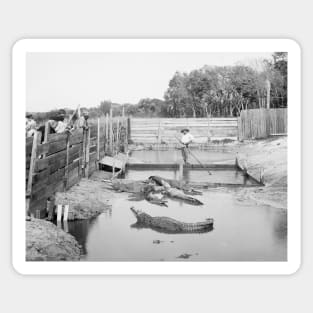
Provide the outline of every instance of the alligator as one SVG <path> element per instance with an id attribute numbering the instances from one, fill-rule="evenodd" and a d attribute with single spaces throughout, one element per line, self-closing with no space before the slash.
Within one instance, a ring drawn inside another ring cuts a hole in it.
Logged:
<path id="1" fill-rule="evenodd" d="M 137 210 L 133 207 L 129 208 L 133 212 L 138 222 L 130 226 L 136 228 L 149 228 L 158 232 L 170 234 L 195 233 L 204 233 L 213 230 L 213 225 L 214 221 L 211 217 L 202 222 L 190 223 L 181 222 L 177 220 L 167 217 L 153 217 L 144 212 Z"/>
<path id="2" fill-rule="evenodd" d="M 166 180 L 158 176 L 151 176 L 150 175 L 149 180 L 154 182 L 159 186 L 163 186 L 164 188 L 164 194 L 172 198 L 179 199 L 194 205 L 203 205 L 203 203 L 199 200 L 195 198 L 191 197 L 187 195 L 182 191 L 177 188 L 172 187 L 170 183 Z"/>
<path id="3" fill-rule="evenodd" d="M 148 202 L 162 206 L 168 206 L 167 203 L 168 202 L 165 198 L 162 192 L 164 191 L 164 188 L 165 187 L 148 184 L 148 185 L 144 187 L 143 191 L 144 197 Z"/>
<path id="4" fill-rule="evenodd" d="M 168 183 L 170 186 L 171 187 L 182 190 L 185 194 L 194 195 L 202 195 L 202 192 L 195 189 L 189 186 L 184 182 L 179 181 L 174 179 L 168 179 L 158 176 L 151 176 L 150 175 L 149 180 L 154 182 L 155 183 L 160 186 L 163 186 L 164 182 Z"/>

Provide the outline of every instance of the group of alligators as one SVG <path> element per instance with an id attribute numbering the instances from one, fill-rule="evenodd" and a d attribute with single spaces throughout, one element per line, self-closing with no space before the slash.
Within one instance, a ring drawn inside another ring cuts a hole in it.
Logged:
<path id="1" fill-rule="evenodd" d="M 192 197 L 186 194 L 201 194 L 201 192 L 196 191 L 190 188 L 183 187 L 179 185 L 178 181 L 166 179 L 158 176 L 149 176 L 149 185 L 145 186 L 143 192 L 146 200 L 150 202 L 155 204 L 167 206 L 167 202 L 166 197 L 174 199 L 178 199 L 186 202 L 193 205 L 203 205 L 203 203 L 197 199 Z"/>
<path id="2" fill-rule="evenodd" d="M 202 193 L 178 181 L 167 179 L 157 176 L 150 176 L 148 180 L 141 184 L 132 185 L 131 183 L 122 184 L 117 181 L 112 183 L 113 189 L 121 191 L 128 191 L 142 195 L 144 199 L 153 204 L 163 206 L 167 206 L 167 198 L 176 199 L 180 200 L 192 205 L 204 205 L 201 201 L 191 196 L 192 195 L 201 195 Z M 131 207 L 131 210 L 137 219 L 137 223 L 132 225 L 132 227 L 141 228 L 150 228 L 159 232 L 168 233 L 196 233 L 207 232 L 213 229 L 213 219 L 209 218 L 202 222 L 192 223 L 186 223 L 167 217 L 153 217 L 144 212 L 142 212 Z"/>

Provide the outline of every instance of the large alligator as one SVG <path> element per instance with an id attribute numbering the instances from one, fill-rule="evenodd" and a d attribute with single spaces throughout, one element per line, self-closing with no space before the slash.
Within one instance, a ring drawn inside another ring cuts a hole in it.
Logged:
<path id="1" fill-rule="evenodd" d="M 213 230 L 213 226 L 214 220 L 211 218 L 209 218 L 203 222 L 191 223 L 180 222 L 180 221 L 167 217 L 153 217 L 144 212 L 139 211 L 134 209 L 134 207 L 129 208 L 133 213 L 137 219 L 137 223 L 132 225 L 132 227 L 137 228 L 150 228 L 156 231 L 163 233 L 175 234 L 178 233 L 204 233 Z"/>
<path id="2" fill-rule="evenodd" d="M 179 199 L 194 205 L 203 205 L 203 203 L 199 200 L 195 198 L 189 196 L 179 189 L 172 186 L 167 180 L 162 178 L 158 176 L 151 176 L 150 175 L 149 180 L 154 182 L 155 183 L 159 186 L 163 186 L 164 188 L 164 194 L 172 198 Z"/>

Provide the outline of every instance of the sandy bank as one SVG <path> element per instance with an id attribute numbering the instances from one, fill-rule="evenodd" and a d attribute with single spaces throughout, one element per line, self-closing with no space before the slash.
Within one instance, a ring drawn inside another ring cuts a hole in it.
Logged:
<path id="1" fill-rule="evenodd" d="M 38 219 L 34 219 L 26 222 L 26 261 L 77 261 L 80 257 L 80 248 L 75 238 L 71 235 L 56 227 L 53 223 Z"/>
<path id="2" fill-rule="evenodd" d="M 103 212 L 111 207 L 109 202 L 112 195 L 112 192 L 108 190 L 102 180 L 104 179 L 108 179 L 111 177 L 111 173 L 106 172 L 102 171 L 96 171 L 89 179 L 83 178 L 79 183 L 75 185 L 65 192 L 60 192 L 56 193 L 55 200 L 56 204 L 69 204 L 71 213 L 73 211 L 74 220 L 88 219 L 97 216 Z"/>
<path id="3" fill-rule="evenodd" d="M 250 141 L 233 148 L 238 154 L 241 159 L 245 159 L 247 161 L 247 165 L 249 172 L 258 178 L 260 174 L 260 168 L 263 168 L 264 172 L 264 178 L 265 186 L 258 188 L 251 188 L 243 190 L 239 193 L 241 200 L 249 199 L 276 208 L 287 209 L 287 137 L 274 137 L 263 140 Z"/>

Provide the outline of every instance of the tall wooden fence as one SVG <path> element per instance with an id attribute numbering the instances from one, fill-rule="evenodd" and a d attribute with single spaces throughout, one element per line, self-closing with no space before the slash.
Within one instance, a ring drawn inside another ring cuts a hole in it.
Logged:
<path id="1" fill-rule="evenodd" d="M 97 168 L 97 163 L 106 154 L 113 155 L 124 149 L 127 149 L 127 118 L 111 118 L 107 116 L 91 123 L 87 129 L 79 129 L 74 131 L 70 134 L 65 133 L 59 134 L 50 134 L 46 136 L 45 141 L 41 143 L 41 133 L 37 132 L 34 137 L 26 138 L 26 207 L 27 213 L 39 218 L 45 217 L 47 199 L 51 197 L 56 191 L 65 191 L 75 184 L 83 177 L 89 177 Z"/>
<path id="2" fill-rule="evenodd" d="M 238 132 L 240 140 L 249 139 L 254 139 L 265 138 L 271 135 L 276 135 L 287 134 L 287 108 L 282 108 L 280 109 L 261 109 L 245 110 L 241 111 L 241 115 L 238 119 Z"/>
<path id="3" fill-rule="evenodd" d="M 206 143 L 209 139 L 212 140 L 216 139 L 218 140 L 227 138 L 236 140 L 238 136 L 238 129 L 237 118 L 146 118 L 131 118 L 130 123 L 130 138 L 135 143 L 156 143 L 160 144 L 165 143 L 174 143 L 178 141 L 174 138 L 180 135 L 180 131 L 184 128 L 189 128 L 197 143 Z"/>

